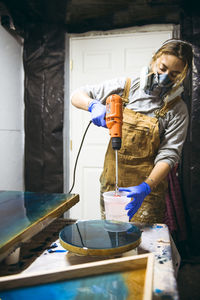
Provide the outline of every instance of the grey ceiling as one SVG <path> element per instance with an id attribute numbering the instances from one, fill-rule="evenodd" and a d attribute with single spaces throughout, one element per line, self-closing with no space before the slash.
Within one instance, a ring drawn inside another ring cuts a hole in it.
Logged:
<path id="1" fill-rule="evenodd" d="M 59 24 L 64 27 L 67 32 L 84 32 L 90 30 L 104 30 L 155 23 L 179 23 L 181 15 L 186 8 L 187 12 L 190 7 L 186 7 L 183 0 L 17 0 L 0 0 L 0 11 L 1 15 L 7 13 L 13 18 L 14 22 L 19 28 L 23 28 L 30 24 L 43 22 Z"/>

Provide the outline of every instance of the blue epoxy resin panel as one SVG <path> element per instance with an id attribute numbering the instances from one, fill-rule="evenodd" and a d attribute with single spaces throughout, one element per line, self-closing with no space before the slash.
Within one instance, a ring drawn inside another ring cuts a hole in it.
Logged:
<path id="1" fill-rule="evenodd" d="M 130 223 L 113 221 L 105 220 L 89 220 L 85 221 L 78 221 L 71 225 L 66 226 L 60 233 L 60 240 L 64 243 L 64 247 L 69 250 L 76 253 L 76 247 L 81 249 L 84 251 L 86 248 L 86 253 L 82 252 L 87 255 L 87 249 L 94 250 L 94 256 L 95 254 L 95 250 L 113 250 L 117 248 L 122 248 L 133 244 L 140 240 L 141 232 L 138 227 Z"/>
<path id="2" fill-rule="evenodd" d="M 0 296 L 2 300 L 25 300 L 29 299 L 30 300 L 34 299 L 41 300 L 47 299 L 52 300 L 87 300 L 91 299 L 102 300 L 106 300 L 113 299 L 117 300 L 128 299 L 130 286 L 126 282 L 126 277 L 124 277 L 122 273 L 116 273 L 114 274 L 108 274 L 78 279 L 55 283 L 47 284 L 43 284 L 39 286 L 35 286 L 31 287 L 15 289 L 10 291 L 0 292 Z"/>
<path id="3" fill-rule="evenodd" d="M 12 191 L 0 191 L 0 248 L 17 235 L 21 233 L 29 227 L 49 213 L 67 200 L 72 195 L 64 194 L 48 194 L 28 192 Z"/>

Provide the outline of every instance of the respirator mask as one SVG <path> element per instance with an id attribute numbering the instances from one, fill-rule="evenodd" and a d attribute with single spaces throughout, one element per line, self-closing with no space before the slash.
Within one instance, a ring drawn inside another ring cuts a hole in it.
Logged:
<path id="1" fill-rule="evenodd" d="M 149 76 L 148 75 L 147 82 L 145 89 L 145 92 L 150 95 L 162 97 L 164 95 L 168 92 L 169 92 L 173 85 L 173 83 L 170 79 L 168 75 L 169 74 L 158 74 L 158 72 L 154 73 Z"/>

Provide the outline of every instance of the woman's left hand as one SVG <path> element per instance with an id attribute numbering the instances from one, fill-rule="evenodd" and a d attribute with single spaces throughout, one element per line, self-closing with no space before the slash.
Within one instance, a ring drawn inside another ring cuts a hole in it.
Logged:
<path id="1" fill-rule="evenodd" d="M 129 217 L 129 222 L 133 216 L 138 210 L 142 204 L 142 203 L 144 199 L 151 191 L 151 189 L 149 185 L 145 182 L 144 182 L 139 185 L 125 188 L 119 188 L 119 191 L 124 191 L 129 192 L 126 196 L 134 199 L 129 203 L 126 205 L 125 209 L 128 210 L 129 210 L 127 214 Z"/>

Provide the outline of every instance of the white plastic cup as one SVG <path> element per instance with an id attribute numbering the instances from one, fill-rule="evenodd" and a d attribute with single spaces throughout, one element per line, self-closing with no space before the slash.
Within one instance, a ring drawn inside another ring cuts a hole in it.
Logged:
<path id="1" fill-rule="evenodd" d="M 129 218 L 127 215 L 128 210 L 125 210 L 125 206 L 130 202 L 130 198 L 127 198 L 127 192 L 121 191 L 123 192 L 118 192 L 117 196 L 115 191 L 104 192 L 103 194 L 105 209 L 105 214 L 106 220 L 112 220 L 125 222 L 129 222 Z"/>

